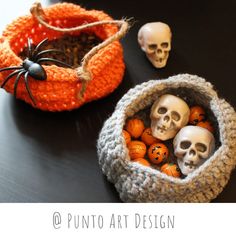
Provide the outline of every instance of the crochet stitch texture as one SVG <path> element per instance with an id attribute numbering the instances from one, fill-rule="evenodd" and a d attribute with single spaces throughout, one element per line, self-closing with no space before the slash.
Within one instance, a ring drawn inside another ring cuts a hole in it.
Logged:
<path id="1" fill-rule="evenodd" d="M 109 181 L 113 183 L 120 195 L 120 198 L 125 202 L 209 202 L 216 197 L 223 189 L 229 180 L 231 172 L 235 167 L 236 163 L 236 114 L 231 105 L 227 103 L 224 99 L 220 99 L 210 83 L 195 75 L 184 74 L 180 74 L 164 80 L 152 80 L 141 84 L 128 91 L 121 99 L 118 103 L 113 114 L 104 124 L 99 136 L 97 144 L 99 161 L 100 166 L 103 172 L 107 177 Z M 132 116 L 139 111 L 149 106 L 160 96 L 168 92 L 179 91 L 186 91 L 185 95 L 190 99 L 194 99 L 197 104 L 204 104 L 210 109 L 215 117 L 215 121 L 218 128 L 217 140 L 219 144 L 213 155 L 202 165 L 192 173 L 183 179 L 174 178 L 166 175 L 155 169 L 143 166 L 135 162 L 131 162 L 122 133 L 123 127 L 127 118 Z"/>
<path id="2" fill-rule="evenodd" d="M 78 97 L 82 84 L 80 79 L 77 74 L 76 69 L 63 68 L 55 65 L 47 66 L 43 66 L 47 74 L 47 80 L 43 81 L 37 81 L 32 78 L 29 79 L 29 86 L 37 103 L 36 107 L 42 110 L 55 111 L 71 110 L 77 108 L 86 103 L 106 96 L 115 90 L 122 80 L 125 67 L 123 59 L 123 50 L 121 45 L 117 40 L 99 51 L 96 55 L 91 58 L 88 65 L 88 69 L 91 73 L 93 79 L 87 83 L 86 90 L 83 99 Z M 41 41 L 46 38 L 50 40 L 61 37 L 63 33 L 49 29 L 43 26 L 31 15 L 27 15 L 18 18 L 7 27 L 0 38 L 0 68 L 12 66 L 18 66 L 22 63 L 22 59 L 18 55 L 27 45 L 28 36 L 32 39 L 34 44 L 38 44 Z M 69 28 L 88 23 L 100 21 L 112 20 L 112 18 L 103 12 L 95 10 L 86 10 L 77 5 L 66 3 L 59 3 L 44 9 L 45 17 L 45 21 L 49 22 L 51 25 L 63 28 Z M 97 36 L 103 40 L 107 39 L 117 32 L 117 27 L 114 25 L 104 25 L 93 27 L 82 32 L 93 32 Z M 17 90 L 17 97 L 34 106 L 27 93 L 23 80 L 21 78 Z M 5 86 L 6 91 L 13 94 L 15 76 Z M 0 85 L 3 79 L 11 73 L 11 71 L 0 73 Z M 73 32 L 72 35 L 79 35 L 80 32 Z"/>

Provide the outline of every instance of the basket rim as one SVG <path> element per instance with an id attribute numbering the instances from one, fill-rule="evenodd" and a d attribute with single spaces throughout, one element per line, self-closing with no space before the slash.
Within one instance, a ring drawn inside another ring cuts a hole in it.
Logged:
<path id="1" fill-rule="evenodd" d="M 22 26 L 27 29 L 28 25 L 35 24 L 41 25 L 37 21 L 30 13 L 26 15 L 18 17 L 9 24 L 4 30 L 0 39 L 0 47 L 4 48 L 7 53 L 6 57 L 11 60 L 4 60 L 2 67 L 12 66 L 21 64 L 23 61 L 14 51 L 10 43 L 12 40 L 17 38 L 18 36 L 16 29 Z M 80 18 L 93 17 L 93 20 L 88 21 L 84 20 L 86 23 L 104 20 L 113 20 L 110 16 L 102 11 L 96 10 L 88 10 L 79 6 L 75 4 L 69 3 L 57 3 L 45 8 L 44 11 L 47 15 L 46 19 L 53 21 L 59 18 L 60 21 L 60 17 L 55 18 L 55 16 L 50 18 L 50 14 L 55 11 L 65 11 L 65 7 L 70 9 L 70 15 L 62 19 L 68 20 L 77 18 L 80 19 Z M 43 65 L 46 72 L 49 72 L 52 68 L 55 74 L 58 70 L 59 75 L 61 70 L 66 70 L 73 80 L 69 82 L 78 82 L 77 68 L 67 68 L 61 67 L 57 65 Z M 89 60 L 88 68 L 94 77 L 107 66 L 108 62 L 100 65 L 99 69 L 93 70 L 93 66 L 91 64 L 98 61 L 97 54 Z M 107 36 L 101 40 L 104 40 L 109 37 L 115 32 L 117 31 L 117 27 L 114 25 L 103 25 L 102 29 Z M 100 51 L 104 53 L 114 50 L 114 56 L 120 49 L 116 46 L 117 42 L 114 42 L 109 45 Z M 56 75 L 52 77 L 48 77 L 47 81 L 56 81 L 57 76 Z M 68 81 L 64 76 L 60 81 Z M 12 63 L 8 63 L 8 61 L 12 61 Z M 93 32 L 96 34 L 96 31 Z"/>
<path id="2" fill-rule="evenodd" d="M 203 173 L 204 175 L 204 170 L 218 158 L 222 152 L 225 147 L 225 143 L 222 139 L 222 130 L 225 130 L 225 123 L 220 122 L 221 126 L 219 132 L 219 137 L 221 144 L 208 159 L 198 168 L 192 173 L 188 175 L 183 179 L 175 178 L 167 175 L 153 168 L 146 167 L 128 160 L 127 156 L 129 156 L 125 141 L 122 135 L 123 126 L 124 126 L 126 118 L 137 112 L 132 106 L 133 101 L 138 102 L 139 99 L 154 93 L 159 89 L 170 88 L 173 86 L 184 87 L 188 85 L 193 85 L 197 88 L 196 91 L 206 96 L 210 99 L 210 108 L 219 123 L 219 117 L 215 114 L 217 109 L 220 105 L 220 99 L 217 94 L 212 85 L 204 79 L 200 77 L 188 74 L 180 74 L 161 80 L 152 80 L 148 81 L 136 86 L 128 91 L 121 99 L 118 103 L 112 116 L 117 122 L 114 121 L 116 136 L 116 140 L 113 142 L 122 143 L 121 147 L 119 147 L 120 150 L 124 150 L 119 158 L 122 165 L 126 170 L 134 172 L 137 170 L 145 175 L 145 174 L 160 180 L 163 179 L 168 182 L 172 184 L 183 185 L 190 183 Z M 133 110 L 130 114 L 127 110 Z M 149 90 L 155 90 L 150 93 Z M 201 93 L 198 89 L 202 89 Z M 143 107 L 144 109 L 147 105 Z"/>

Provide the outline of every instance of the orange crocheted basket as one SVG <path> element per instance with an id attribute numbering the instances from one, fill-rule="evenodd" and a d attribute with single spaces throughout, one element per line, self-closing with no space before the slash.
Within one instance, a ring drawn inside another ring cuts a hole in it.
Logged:
<path id="1" fill-rule="evenodd" d="M 56 111 L 71 110 L 77 108 L 86 103 L 103 97 L 114 91 L 122 81 L 125 67 L 123 59 L 123 52 L 122 47 L 118 40 L 124 35 L 120 35 L 119 28 L 114 24 L 108 24 L 113 19 L 103 12 L 95 10 L 86 10 L 77 5 L 66 3 L 59 3 L 51 6 L 42 10 L 41 5 L 37 4 L 35 8 L 30 12 L 33 14 L 20 17 L 7 27 L 0 38 L 0 68 L 21 66 L 23 62 L 19 55 L 26 46 L 28 38 L 32 39 L 33 43 L 37 44 L 46 38 L 50 40 L 62 37 L 66 33 L 59 30 L 64 29 L 72 35 L 79 35 L 82 31 L 76 30 L 76 27 L 92 23 L 90 28 L 86 27 L 82 32 L 92 32 L 104 42 L 95 50 L 91 49 L 90 55 L 79 70 L 75 69 L 61 67 L 56 65 L 42 65 L 47 75 L 47 79 L 42 81 L 29 77 L 28 85 L 36 102 L 35 104 L 30 97 L 23 76 L 19 80 L 16 97 L 37 108 L 48 111 Z M 5 90 L 13 94 L 14 90 L 14 83 L 17 78 L 17 73 L 4 86 Z M 0 83 L 3 83 L 4 79 L 13 71 L 2 71 L 0 74 Z M 85 90 L 82 99 L 80 96 L 85 79 L 87 81 Z M 109 40 L 116 34 L 115 40 Z M 104 24 L 96 24 L 96 22 L 104 22 Z M 40 13 L 39 16 L 32 13 Z M 90 75 L 91 79 L 85 77 Z"/>

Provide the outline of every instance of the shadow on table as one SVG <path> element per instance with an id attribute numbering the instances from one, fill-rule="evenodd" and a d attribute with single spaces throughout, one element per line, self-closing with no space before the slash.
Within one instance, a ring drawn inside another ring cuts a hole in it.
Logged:
<path id="1" fill-rule="evenodd" d="M 30 137 L 35 142 L 39 143 L 41 147 L 49 150 L 57 156 L 62 152 L 69 150 L 71 152 L 80 152 L 92 149 L 96 149 L 96 142 L 100 131 L 104 122 L 112 113 L 117 102 L 122 96 L 132 85 L 128 71 L 126 71 L 124 80 L 115 92 L 107 97 L 100 100 L 89 103 L 76 110 L 64 112 L 46 112 L 38 110 L 19 100 L 11 99 L 11 110 L 12 116 L 17 127 L 22 135 Z"/>

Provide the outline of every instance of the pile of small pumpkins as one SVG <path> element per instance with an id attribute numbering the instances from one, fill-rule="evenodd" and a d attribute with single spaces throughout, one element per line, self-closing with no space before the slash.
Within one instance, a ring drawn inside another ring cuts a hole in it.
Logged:
<path id="1" fill-rule="evenodd" d="M 143 120 L 138 118 L 132 118 L 127 120 L 125 126 L 123 130 L 123 134 L 129 153 L 131 160 L 145 166 L 150 167 L 154 164 L 160 166 L 160 171 L 170 176 L 179 178 L 182 175 L 178 165 L 168 161 L 169 151 L 166 145 L 160 140 L 154 137 L 150 127 L 145 127 Z M 199 106 L 193 106 L 190 110 L 189 124 L 196 125 L 207 129 L 213 133 L 214 129 L 212 123 L 206 119 L 206 114 L 203 108 Z"/>

